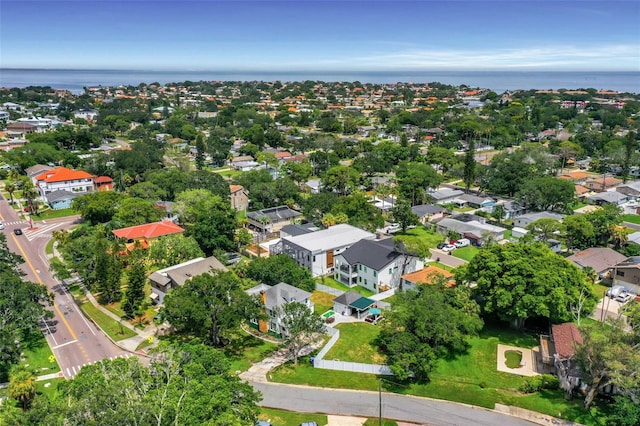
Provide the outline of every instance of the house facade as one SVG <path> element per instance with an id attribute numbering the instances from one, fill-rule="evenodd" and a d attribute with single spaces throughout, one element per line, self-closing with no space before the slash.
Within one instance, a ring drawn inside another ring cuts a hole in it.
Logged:
<path id="1" fill-rule="evenodd" d="M 488 240 L 499 241 L 504 239 L 504 233 L 506 229 L 486 223 L 484 218 L 478 216 L 467 214 L 463 214 L 454 217 L 441 219 L 437 224 L 437 231 L 444 235 L 448 235 L 450 231 L 459 234 L 461 238 L 466 238 L 470 240 L 473 245 L 482 246 Z"/>
<path id="2" fill-rule="evenodd" d="M 154 272 L 148 276 L 152 290 L 150 297 L 155 304 L 163 304 L 165 296 L 170 290 L 183 285 L 190 279 L 196 276 L 219 271 L 227 271 L 227 268 L 216 258 L 212 256 L 207 258 L 199 257 L 177 265 L 171 266 Z"/>
<path id="3" fill-rule="evenodd" d="M 415 255 L 404 254 L 402 247 L 397 247 L 392 238 L 381 240 L 360 240 L 336 256 L 334 278 L 338 281 L 353 288 L 357 285 L 364 287 L 376 293 L 382 292 L 399 287 L 402 274 L 422 269 L 424 265 L 423 261 Z"/>
<path id="4" fill-rule="evenodd" d="M 566 259 L 582 269 L 590 266 L 601 278 L 608 274 L 614 267 L 627 259 L 624 255 L 610 248 L 604 247 L 593 247 L 581 251 L 566 258 Z"/>
<path id="5" fill-rule="evenodd" d="M 637 295 L 640 294 L 640 256 L 632 256 L 620 262 L 614 266 L 612 275 L 613 279 L 613 285 L 621 285 L 626 288 L 629 292 Z"/>
<path id="6" fill-rule="evenodd" d="M 364 239 L 371 240 L 375 239 L 375 234 L 347 224 L 339 224 L 320 231 L 289 237 L 284 237 L 277 243 L 271 246 L 270 250 L 272 255 L 285 254 L 295 260 L 299 265 L 308 269 L 314 277 L 321 276 L 335 271 L 335 257 L 359 241 Z"/>
<path id="7" fill-rule="evenodd" d="M 423 205 L 418 205 L 411 207 L 412 212 L 418 216 L 420 222 L 424 225 L 429 222 L 437 220 L 443 218 L 449 212 L 444 208 L 434 204 L 425 204 Z"/>
<path id="8" fill-rule="evenodd" d="M 234 210 L 239 211 L 246 211 L 248 207 L 249 203 L 249 199 L 248 194 L 245 188 L 241 185 L 230 185 L 230 194 L 231 206 Z"/>
<path id="9" fill-rule="evenodd" d="M 246 213 L 249 226 L 250 227 L 262 233 L 268 233 L 279 232 L 282 227 L 292 224 L 295 220 L 297 218 L 301 216 L 300 212 L 293 210 L 286 206 L 279 206 Z"/>
<path id="10" fill-rule="evenodd" d="M 56 190 L 45 195 L 45 199 L 47 203 L 52 209 L 57 210 L 65 209 L 70 208 L 72 203 L 73 199 L 83 194 L 74 193 L 64 190 Z"/>
<path id="11" fill-rule="evenodd" d="M 78 170 L 74 170 L 63 167 L 59 167 L 54 169 L 45 171 L 33 178 L 34 183 L 43 197 L 52 192 L 60 190 L 65 190 L 74 193 L 87 193 L 95 191 L 94 176 L 84 171 Z"/>
<path id="12" fill-rule="evenodd" d="M 271 334 L 279 338 L 288 335 L 288 331 L 282 322 L 283 314 L 282 310 L 285 305 L 292 302 L 302 303 L 313 312 L 314 303 L 311 300 L 311 293 L 305 291 L 283 282 L 273 286 L 261 284 L 246 290 L 246 293 L 252 296 L 258 296 L 262 302 L 267 319 L 266 320 L 250 319 L 250 326 L 262 332 Z"/>

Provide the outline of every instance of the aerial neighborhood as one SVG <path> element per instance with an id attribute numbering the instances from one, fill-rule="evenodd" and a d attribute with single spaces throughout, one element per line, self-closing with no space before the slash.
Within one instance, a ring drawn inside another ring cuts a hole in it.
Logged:
<path id="1" fill-rule="evenodd" d="M 1 284 L 0 374 L 1 424 L 11 406 L 25 415 L 78 419 L 77 424 L 101 424 L 99 411 L 80 403 L 83 389 L 103 377 L 94 364 L 106 357 L 73 348 L 86 337 L 75 331 L 84 320 L 117 352 L 122 379 L 141 376 L 146 365 L 176 366 L 204 389 L 225 388 L 241 397 L 220 404 L 242 418 L 237 424 L 255 425 L 261 413 L 252 383 L 292 384 L 310 387 L 394 392 L 478 406 L 531 421 L 542 418 L 562 424 L 640 425 L 640 110 L 640 95 L 588 88 L 577 90 L 521 90 L 497 93 L 490 89 L 434 83 L 268 82 L 189 81 L 178 83 L 86 87 L 80 94 L 38 86 L 0 89 L 0 251 L 3 259 Z M 69 402 L 66 406 L 34 384 L 56 379 Z M 184 424 L 200 423 L 208 412 L 193 408 Z M 178 347 L 188 348 L 198 355 L 176 361 Z M 35 341 L 47 356 L 34 359 Z M 105 387 L 103 398 L 116 398 L 118 393 Z"/>

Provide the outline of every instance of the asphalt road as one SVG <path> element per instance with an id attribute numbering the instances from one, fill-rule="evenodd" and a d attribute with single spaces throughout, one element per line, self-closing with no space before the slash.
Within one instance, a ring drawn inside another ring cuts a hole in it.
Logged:
<path id="1" fill-rule="evenodd" d="M 104 359 L 131 355 L 115 345 L 92 323 L 86 319 L 74 302 L 71 295 L 54 279 L 49 270 L 45 247 L 53 231 L 72 228 L 74 218 L 55 219 L 34 223 L 34 229 L 29 229 L 30 223 L 20 220 L 16 213 L 3 198 L 0 202 L 0 219 L 5 225 L 5 233 L 10 249 L 24 258 L 25 262 L 21 267 L 25 273 L 24 279 L 46 285 L 55 297 L 52 309 L 54 317 L 43 326 L 43 332 L 61 368 L 63 375 L 68 378 L 74 377 L 84 365 Z M 24 235 L 14 235 L 14 228 L 21 228 Z"/>
<path id="2" fill-rule="evenodd" d="M 331 414 L 360 416 L 377 418 L 379 414 L 379 396 L 377 392 L 356 391 L 320 388 L 312 388 L 292 385 L 255 383 L 251 385 L 263 394 L 262 406 L 277 408 L 303 413 L 327 413 Z M 393 394 L 382 393 L 382 418 L 439 426 L 466 425 L 507 426 L 531 426 L 533 423 L 507 415 L 476 407 L 444 401 Z"/>

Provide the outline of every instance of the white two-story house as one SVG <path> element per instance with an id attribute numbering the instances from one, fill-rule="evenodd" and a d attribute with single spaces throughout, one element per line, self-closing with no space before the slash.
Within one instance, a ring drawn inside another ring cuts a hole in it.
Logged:
<path id="1" fill-rule="evenodd" d="M 334 278 L 340 282 L 351 287 L 358 285 L 362 286 L 376 293 L 398 288 L 400 284 L 401 276 L 424 268 L 424 261 L 412 253 L 406 253 L 403 247 L 396 244 L 391 237 L 383 240 L 361 240 L 337 256 Z"/>
<path id="2" fill-rule="evenodd" d="M 95 189 L 94 176 L 84 171 L 69 169 L 65 167 L 58 167 L 51 170 L 47 170 L 38 175 L 33 178 L 34 183 L 43 197 L 52 192 L 62 190 L 74 193 L 84 193 L 93 192 Z"/>

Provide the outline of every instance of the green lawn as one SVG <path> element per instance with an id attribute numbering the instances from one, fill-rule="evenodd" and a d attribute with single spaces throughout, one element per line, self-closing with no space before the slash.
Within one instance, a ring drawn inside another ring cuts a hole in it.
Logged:
<path id="1" fill-rule="evenodd" d="M 241 371 L 245 371 L 253 364 L 266 358 L 280 347 L 276 344 L 262 340 L 243 331 L 241 331 L 233 340 L 232 344 L 225 348 L 225 353 L 229 359 L 230 363 L 230 369 L 232 372 Z"/>
<path id="2" fill-rule="evenodd" d="M 312 293 L 311 300 L 314 304 L 314 312 L 321 315 L 329 310 L 333 309 L 333 300 L 336 296 L 317 290 Z"/>
<path id="3" fill-rule="evenodd" d="M 323 414 L 296 413 L 287 411 L 267 408 L 262 408 L 259 417 L 260 420 L 267 420 L 274 426 L 295 426 L 305 422 L 315 421 L 320 426 L 325 426 L 328 422 L 327 416 Z"/>
<path id="4" fill-rule="evenodd" d="M 120 324 L 88 302 L 80 304 L 80 307 L 85 314 L 94 321 L 106 333 L 115 341 L 117 341 L 132 337 L 137 334 L 125 326 Z"/>
<path id="5" fill-rule="evenodd" d="M 20 365 L 25 366 L 36 375 L 43 375 L 53 373 L 60 371 L 58 364 L 53 355 L 43 334 L 39 332 L 34 332 L 30 338 L 24 342 L 25 347 L 24 356 L 24 361 L 20 361 Z M 58 324 L 57 326 L 62 326 L 62 324 Z"/>
<path id="6" fill-rule="evenodd" d="M 434 261 L 433 262 L 429 262 L 428 265 L 436 266 L 450 272 L 455 270 L 456 268 L 446 265 L 440 262 Z M 425 266 L 427 266 L 426 264 Z"/>
<path id="7" fill-rule="evenodd" d="M 622 215 L 622 220 L 628 222 L 636 224 L 640 224 L 640 215 L 634 214 L 626 214 Z"/>
<path id="8" fill-rule="evenodd" d="M 52 255 L 53 253 L 53 247 L 55 242 L 54 239 L 50 239 L 47 243 L 45 247 L 45 253 L 49 255 Z"/>
<path id="9" fill-rule="evenodd" d="M 522 352 L 513 350 L 507 350 L 509 351 L 505 351 L 505 355 L 506 361 L 505 363 L 508 368 L 510 368 L 514 369 L 520 367 L 520 366 L 522 359 Z"/>
<path id="10" fill-rule="evenodd" d="M 52 219 L 70 216 L 78 214 L 77 212 L 70 208 L 66 209 L 62 209 L 58 210 L 50 209 L 41 211 L 38 215 L 31 216 L 34 222 L 43 220 Z"/>
<path id="11" fill-rule="evenodd" d="M 418 227 L 407 230 L 407 232 L 403 234 L 399 233 L 395 235 L 400 239 L 410 244 L 414 242 L 414 245 L 422 246 L 423 245 L 430 248 L 435 247 L 440 243 L 444 241 L 444 236 L 440 234 L 433 232 L 422 226 Z"/>
<path id="12" fill-rule="evenodd" d="M 328 360 L 335 360 L 376 364 L 384 364 L 386 361 L 386 357 L 378 352 L 378 348 L 373 342 L 378 337 L 381 327 L 367 323 L 344 323 L 336 326 L 340 331 L 340 337 L 333 347 L 332 347 L 324 358 Z"/>
<path id="13" fill-rule="evenodd" d="M 355 287 L 351 288 L 343 284 L 328 276 L 322 278 L 317 280 L 318 283 L 346 292 L 350 291 L 354 291 L 366 297 L 371 297 L 374 293 L 370 290 L 361 286 L 357 285 Z"/>
<path id="14" fill-rule="evenodd" d="M 478 253 L 480 249 L 478 247 L 472 246 L 465 246 L 467 247 L 462 247 L 454 250 L 452 253 L 453 256 L 464 260 L 469 261 Z"/>
<path id="15" fill-rule="evenodd" d="M 401 393 L 459 402 L 493 409 L 496 402 L 512 405 L 591 425 L 601 424 L 602 412 L 596 407 L 589 412 L 584 410 L 579 399 L 567 402 L 562 391 L 545 391 L 528 395 L 522 394 L 516 390 L 524 381 L 524 377 L 497 371 L 497 343 L 528 348 L 538 345 L 538 337 L 523 334 L 504 327 L 487 326 L 480 336 L 469 339 L 470 348 L 468 352 L 452 359 L 440 360 L 431 377 L 431 382 L 427 384 L 411 384 L 400 386 L 383 380 L 382 385 L 385 391 Z M 377 376 L 367 374 L 315 369 L 304 359 L 296 369 L 290 362 L 280 367 L 270 374 L 271 380 L 277 382 L 339 388 L 376 391 L 378 387 Z"/>
<path id="16" fill-rule="evenodd" d="M 370 418 L 365 422 L 363 426 L 379 426 L 379 419 L 377 418 Z M 382 425 L 385 426 L 397 426 L 396 422 L 391 420 L 383 419 Z"/>

